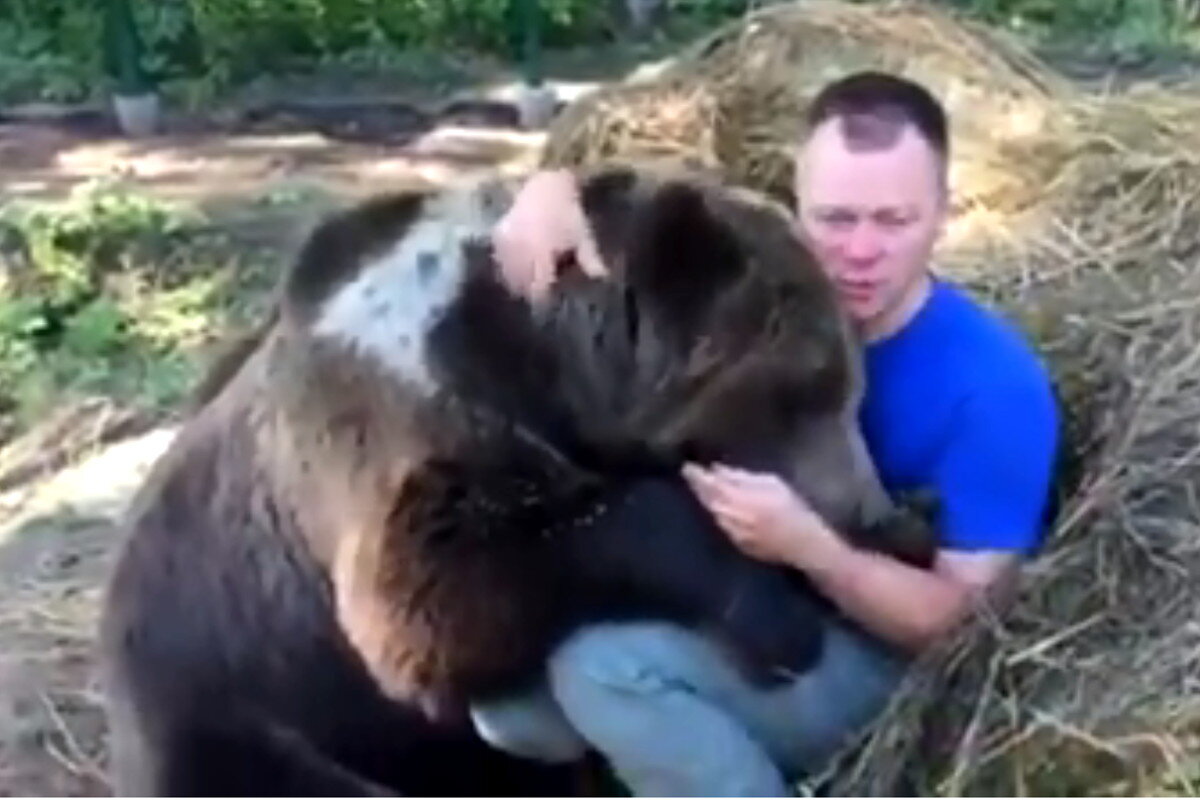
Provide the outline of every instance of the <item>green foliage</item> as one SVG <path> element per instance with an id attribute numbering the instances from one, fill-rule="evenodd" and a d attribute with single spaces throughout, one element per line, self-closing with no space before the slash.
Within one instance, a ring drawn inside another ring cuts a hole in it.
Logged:
<path id="1" fill-rule="evenodd" d="M 131 0 L 103 0 L 103 23 L 102 48 L 106 73 L 115 83 L 118 93 L 129 95 L 138 95 L 152 89 L 152 80 L 146 67 L 142 40 Z"/>
<path id="2" fill-rule="evenodd" d="M 481 52 L 516 60 L 521 38 L 514 0 L 157 0 L 143 3 L 131 0 L 144 50 L 141 61 L 145 73 L 172 94 L 198 104 L 235 85 L 267 75 L 308 70 L 333 63 L 382 68 L 406 64 L 419 53 Z M 112 69 L 103 58 L 104 3 L 99 0 L 6 0 L 0 4 L 0 99 L 78 99 L 110 90 Z M 1158 49 L 1178 46 L 1185 27 L 1179 0 L 940 0 L 986 20 L 1045 41 L 1072 41 L 1115 51 Z M 604 43 L 615 29 L 613 14 L 623 0 L 540 0 L 543 43 L 549 48 Z M 751 0 L 663 0 L 673 17 L 706 26 L 739 14 L 754 4 Z"/>
<path id="3" fill-rule="evenodd" d="M 512 0 L 266 0 L 190 0 L 190 15 L 204 47 L 208 66 L 222 80 L 243 79 L 262 70 L 276 70 L 374 52 L 466 49 L 510 56 L 517 45 L 517 27 Z M 541 0 L 542 32 L 548 45 L 563 44 L 596 39 L 602 35 L 607 19 L 603 4 L 590 0 Z"/>
<path id="4" fill-rule="evenodd" d="M 514 58 L 521 39 L 514 0 L 160 0 L 133 3 L 144 51 L 142 66 L 158 82 L 182 82 L 186 93 L 200 98 L 266 73 L 308 69 L 331 61 L 384 62 L 423 52 L 469 51 Z M 109 89 L 101 46 L 105 5 L 97 0 L 8 0 L 0 5 L 0 97 L 71 99 Z M 549 47 L 603 42 L 611 32 L 613 3 L 608 0 L 540 0 L 542 41 Z M 718 0 L 703 0 L 708 7 Z"/>
<path id="5" fill-rule="evenodd" d="M 1087 43 L 1117 52 L 1162 48 L 1178 44 L 1187 26 L 1179 0 L 955 0 L 985 21 L 1013 29 L 1040 41 L 1065 41 L 1073 43 Z"/>
<path id="6" fill-rule="evenodd" d="M 362 60 L 364 53 L 397 54 L 401 51 L 466 49 L 510 56 L 517 44 L 518 29 L 511 0 L 160 0 L 154 3 L 135 3 L 138 31 L 145 46 L 144 69 L 158 81 L 200 80 L 214 87 L 224 87 L 272 71 L 282 71 L 345 58 Z M 43 97 L 69 98 L 89 92 L 88 81 L 103 73 L 98 32 L 104 30 L 104 5 L 93 0 L 17 0 L 11 8 L 0 7 L 0 45 L 12 45 L 0 49 L 0 98 L 34 90 L 33 76 L 44 75 L 46 84 L 37 91 Z M 607 6 L 594 0 L 540 0 L 543 38 L 549 46 L 601 39 L 609 24 Z"/>
<path id="7" fill-rule="evenodd" d="M 0 210 L 0 415 L 14 415 L 21 426 L 34 422 L 63 393 L 97 393 L 156 406 L 175 401 L 191 382 L 195 349 L 220 330 L 255 270 L 235 257 L 198 216 L 103 181 L 83 187 L 64 202 L 55 204 L 12 204 Z"/>
<path id="8" fill-rule="evenodd" d="M 28 259 L 25 272 L 17 276 L 18 284 L 30 289 L 58 308 L 74 308 L 89 301 L 103 291 L 106 280 L 132 263 L 149 263 L 166 255 L 191 233 L 190 228 L 195 223 L 178 210 L 122 190 L 115 184 L 98 182 L 82 185 L 64 204 L 13 204 L 0 214 L 0 219 L 17 238 Z"/>
<path id="9" fill-rule="evenodd" d="M 14 98 L 64 101 L 86 96 L 102 66 L 98 38 L 98 16 L 90 3 L 73 0 L 8 0 L 0 6 L 0 98 Z"/>
<path id="10" fill-rule="evenodd" d="M 745 0 L 663 0 L 672 15 L 685 16 L 691 20 L 703 24 L 718 24 L 745 13 L 747 9 L 756 4 Z"/>

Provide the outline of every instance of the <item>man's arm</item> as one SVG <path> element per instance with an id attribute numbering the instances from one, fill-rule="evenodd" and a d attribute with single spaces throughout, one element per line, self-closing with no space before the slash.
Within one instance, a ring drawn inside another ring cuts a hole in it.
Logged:
<path id="1" fill-rule="evenodd" d="M 753 555 L 804 570 L 833 603 L 874 634 L 912 652 L 920 651 L 961 622 L 984 593 L 997 600 L 1005 598 L 1022 556 L 1035 550 L 1042 530 L 1057 446 L 1057 419 L 1052 399 L 1044 388 L 1034 385 L 983 393 L 961 407 L 933 478 L 944 512 L 938 529 L 943 545 L 932 571 L 917 569 L 884 555 L 855 549 L 826 525 L 779 477 L 722 467 L 707 470 L 689 466 L 685 473 L 699 497 L 737 544 Z"/>
<path id="2" fill-rule="evenodd" d="M 1015 577 L 1019 561 L 1018 554 L 1001 551 L 977 552 L 941 551 L 931 572 L 918 569 L 887 556 L 851 547 L 830 530 L 818 538 L 827 539 L 825 547 L 799 547 L 786 562 L 806 572 L 821 591 L 845 613 L 875 635 L 913 653 L 919 652 L 939 639 L 966 618 L 975 603 L 985 595 L 1002 600 Z"/>
<path id="3" fill-rule="evenodd" d="M 755 557 L 801 569 L 832 602 L 869 632 L 910 652 L 920 651 L 961 622 L 983 591 L 1004 586 L 1015 575 L 1018 555 L 1004 552 L 940 552 L 931 571 L 919 569 L 883 554 L 855 548 L 833 530 L 777 476 L 718 466 L 710 469 L 689 465 L 684 472 L 697 494 L 738 546 Z"/>

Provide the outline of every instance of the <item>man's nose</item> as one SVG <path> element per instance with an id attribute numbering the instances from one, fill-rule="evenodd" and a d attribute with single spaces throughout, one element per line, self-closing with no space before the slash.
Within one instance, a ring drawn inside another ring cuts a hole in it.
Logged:
<path id="1" fill-rule="evenodd" d="M 854 227 L 845 243 L 843 254 L 846 260 L 855 266 L 869 266 L 879 259 L 882 254 L 882 243 L 878 234 L 869 223 L 860 223 Z"/>

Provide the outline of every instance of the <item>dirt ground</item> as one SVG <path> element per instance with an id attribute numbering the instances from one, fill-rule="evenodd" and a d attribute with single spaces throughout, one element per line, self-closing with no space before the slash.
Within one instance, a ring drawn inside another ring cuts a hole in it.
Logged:
<path id="1" fill-rule="evenodd" d="M 62 197 L 81 182 L 118 176 L 156 195 L 204 205 L 262 195 L 273 188 L 301 182 L 318 185 L 345 197 L 390 189 L 416 181 L 439 183 L 461 173 L 497 166 L 518 170 L 536 154 L 542 135 L 478 117 L 464 121 L 426 122 L 395 112 L 396 126 L 405 128 L 402 141 L 387 142 L 388 129 L 354 138 L 321 128 L 367 120 L 370 109 L 322 107 L 303 118 L 280 110 L 269 119 L 240 121 L 228 130 L 167 130 L 161 135 L 131 140 L 90 122 L 88 115 L 33 110 L 0 126 L 0 199 Z"/>
<path id="2" fill-rule="evenodd" d="M 0 202 L 19 197 L 58 198 L 83 182 L 118 174 L 160 196 L 194 202 L 204 208 L 230 207 L 273 194 L 315 190 L 334 200 L 421 182 L 440 183 L 480 169 L 524 170 L 535 158 L 543 134 L 515 129 L 504 103 L 441 108 L 440 114 L 398 103 L 275 104 L 239 114 L 174 120 L 163 134 L 140 140 L 121 139 L 103 116 L 89 110 L 29 109 L 0 116 Z M 11 482 L 0 479 L 0 796 L 91 796 L 110 792 L 104 775 L 106 739 L 91 651 L 101 583 L 117 542 L 113 525 L 129 495 L 173 434 L 171 427 L 156 427 L 126 436 L 62 467 L 36 453 L 52 467 Z M 288 210 L 290 226 L 266 226 L 282 247 L 305 221 Z M 563 87 L 566 100 L 589 88 L 582 84 Z M 84 415 L 81 427 L 95 422 L 94 415 Z"/>
<path id="3" fill-rule="evenodd" d="M 100 589 L 115 544 L 114 523 L 126 500 L 156 456 L 170 440 L 172 429 L 162 427 L 117 443 L 45 479 L 18 487 L 0 496 L 0 660 L 0 794 L 8 796 L 76 796 L 109 794 L 105 776 L 105 727 L 93 670 L 92 641 Z"/>

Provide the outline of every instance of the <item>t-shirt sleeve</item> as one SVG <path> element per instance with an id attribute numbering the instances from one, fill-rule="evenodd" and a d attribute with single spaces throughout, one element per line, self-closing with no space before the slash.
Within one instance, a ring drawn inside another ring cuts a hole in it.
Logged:
<path id="1" fill-rule="evenodd" d="M 1059 442 L 1057 403 L 1048 384 L 1029 380 L 1012 385 L 984 387 L 963 401 L 958 409 L 953 427 L 936 470 L 936 482 L 942 505 L 941 527 L 942 548 L 969 550 L 1016 550 L 1028 555 L 1037 550 L 1043 538 Z"/>

